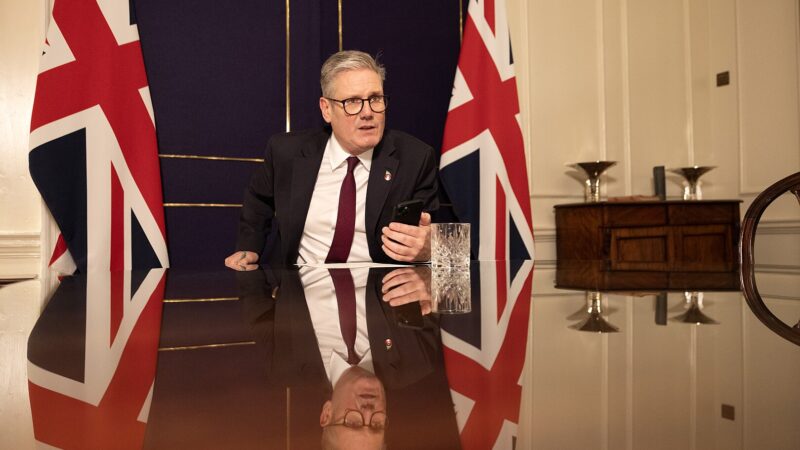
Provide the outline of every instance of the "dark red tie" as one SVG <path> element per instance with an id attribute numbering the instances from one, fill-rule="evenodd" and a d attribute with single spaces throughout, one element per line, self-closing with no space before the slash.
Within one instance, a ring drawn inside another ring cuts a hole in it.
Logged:
<path id="1" fill-rule="evenodd" d="M 343 339 L 347 347 L 348 354 L 347 361 L 349 365 L 357 365 L 360 359 L 357 355 L 355 350 L 356 330 L 356 309 L 355 288 L 353 279 L 349 269 L 328 269 L 334 285 L 335 293 L 337 299 L 340 328 Z"/>
<path id="2" fill-rule="evenodd" d="M 353 172 L 359 160 L 355 155 L 347 158 L 348 169 L 340 190 L 337 218 L 334 235 L 330 249 L 325 261 L 327 263 L 342 263 L 347 261 L 353 240 L 355 225 L 356 195 L 356 190 Z"/>

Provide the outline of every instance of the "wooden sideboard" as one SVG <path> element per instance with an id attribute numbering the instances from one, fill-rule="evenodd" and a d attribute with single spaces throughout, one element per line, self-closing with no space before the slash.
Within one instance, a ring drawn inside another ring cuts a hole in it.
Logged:
<path id="1" fill-rule="evenodd" d="M 732 272 L 738 269 L 737 246 L 740 220 L 739 211 L 740 200 L 701 200 L 697 201 L 666 201 L 610 202 L 564 204 L 555 206 L 557 245 L 557 257 L 559 269 L 568 267 L 578 261 L 599 261 L 598 270 L 606 271 Z"/>

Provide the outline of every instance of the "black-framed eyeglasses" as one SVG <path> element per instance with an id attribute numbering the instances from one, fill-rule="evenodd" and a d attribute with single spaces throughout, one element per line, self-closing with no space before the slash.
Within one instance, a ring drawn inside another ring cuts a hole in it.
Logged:
<path id="1" fill-rule="evenodd" d="M 365 424 L 366 422 L 363 415 L 360 410 L 346 409 L 343 417 L 340 421 L 336 421 L 324 427 L 335 426 L 342 426 L 353 429 L 367 427 L 374 431 L 383 431 L 386 427 L 387 417 L 385 411 L 373 411 L 369 424 Z"/>
<path id="2" fill-rule="evenodd" d="M 374 95 L 367 98 L 349 98 L 341 100 L 325 97 L 327 100 L 339 103 L 341 104 L 346 115 L 358 115 L 362 110 L 365 102 L 369 103 L 371 110 L 376 113 L 381 113 L 386 111 L 389 97 L 385 95 Z"/>

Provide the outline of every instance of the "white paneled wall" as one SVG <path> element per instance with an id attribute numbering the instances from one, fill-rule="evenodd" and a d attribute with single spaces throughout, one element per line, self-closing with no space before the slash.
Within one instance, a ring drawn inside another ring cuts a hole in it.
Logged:
<path id="1" fill-rule="evenodd" d="M 35 83 L 44 31 L 45 1 L 0 0 L 0 278 L 35 276 L 39 271 L 39 249 L 40 203 L 38 194 L 28 174 L 27 163 L 28 136 Z"/>
<path id="2" fill-rule="evenodd" d="M 707 294 L 708 313 L 723 324 L 715 329 L 653 325 L 653 298 L 609 296 L 610 320 L 623 331 L 613 336 L 585 336 L 567 328 L 567 316 L 582 306 L 583 296 L 553 289 L 545 263 L 555 261 L 554 204 L 582 201 L 581 177 L 566 164 L 600 158 L 619 161 L 606 175 L 606 196 L 652 195 L 652 166 L 716 165 L 702 180 L 705 198 L 743 200 L 742 215 L 756 195 L 772 183 L 800 169 L 800 54 L 798 0 L 507 0 L 511 18 L 512 34 L 529 166 L 537 260 L 534 298 L 520 422 L 519 448 L 751 448 L 759 442 L 797 442 L 796 407 L 780 416 L 766 411 L 770 404 L 793 408 L 785 399 L 800 399 L 800 389 L 783 380 L 781 393 L 767 379 L 772 372 L 782 375 L 797 368 L 796 348 L 782 342 L 753 318 L 739 293 Z M 793 198 L 781 198 L 763 215 L 756 246 L 756 263 L 764 269 L 758 278 L 771 286 L 766 294 L 789 324 L 800 318 L 796 275 L 800 268 L 800 208 Z M 677 174 L 667 178 L 667 196 L 679 199 L 682 188 Z M 736 406 L 737 421 L 719 418 L 722 403 Z M 716 74 L 729 72 L 730 85 L 716 87 Z M 671 293 L 669 317 L 675 316 L 681 300 Z M 722 342 L 742 342 L 742 351 L 729 352 Z M 777 433 L 771 437 L 764 434 L 771 426 Z M 761 423 L 768 417 L 776 423 Z"/>
<path id="3" fill-rule="evenodd" d="M 606 175 L 606 195 L 652 195 L 652 166 L 714 165 L 718 167 L 702 179 L 705 198 L 743 198 L 742 213 L 757 193 L 784 176 L 800 170 L 800 102 L 798 98 L 798 8 L 795 0 L 684 0 L 680 1 L 640 0 L 565 1 L 561 0 L 508 0 L 529 163 L 538 260 L 555 260 L 553 204 L 582 201 L 581 175 L 565 165 L 579 161 L 605 159 L 619 161 Z M 677 199 L 682 192 L 680 176 L 668 175 L 667 195 Z M 783 222 L 800 223 L 797 208 L 789 207 L 776 215 Z M 728 71 L 731 84 L 716 87 L 716 74 Z"/>
<path id="4" fill-rule="evenodd" d="M 741 178 L 740 182 L 742 194 L 756 194 L 776 178 L 798 170 L 800 159 L 798 136 L 798 59 L 797 36 L 798 31 L 797 2 L 793 0 L 772 0 L 765 2 L 750 0 L 738 0 L 737 7 L 740 95 L 740 150 Z"/>

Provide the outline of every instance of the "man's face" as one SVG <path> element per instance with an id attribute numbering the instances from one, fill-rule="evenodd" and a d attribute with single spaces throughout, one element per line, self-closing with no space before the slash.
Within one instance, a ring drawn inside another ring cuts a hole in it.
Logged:
<path id="1" fill-rule="evenodd" d="M 340 423 L 347 409 L 360 411 L 364 419 L 365 424 L 369 424 L 374 413 L 379 411 L 386 412 L 386 402 L 385 391 L 382 384 L 374 374 L 355 366 L 343 373 L 333 390 L 332 398 L 323 405 L 320 417 L 320 425 L 325 427 L 333 423 Z M 330 441 L 336 443 L 335 448 L 380 449 L 384 440 L 384 432 L 373 430 L 367 427 L 354 429 L 342 426 L 327 427 L 325 433 L 330 433 Z"/>
<path id="2" fill-rule="evenodd" d="M 353 155 L 358 155 L 376 146 L 381 140 L 385 125 L 385 113 L 374 113 L 368 103 L 364 102 L 363 109 L 356 115 L 346 115 L 341 103 L 331 101 L 321 96 L 320 101 L 321 112 L 325 121 L 331 124 L 334 133 L 338 141 L 347 152 Z M 350 98 L 360 98 L 365 99 L 375 95 L 383 95 L 382 80 L 376 72 L 368 69 L 342 71 L 334 78 L 332 98 L 343 100 Z"/>

